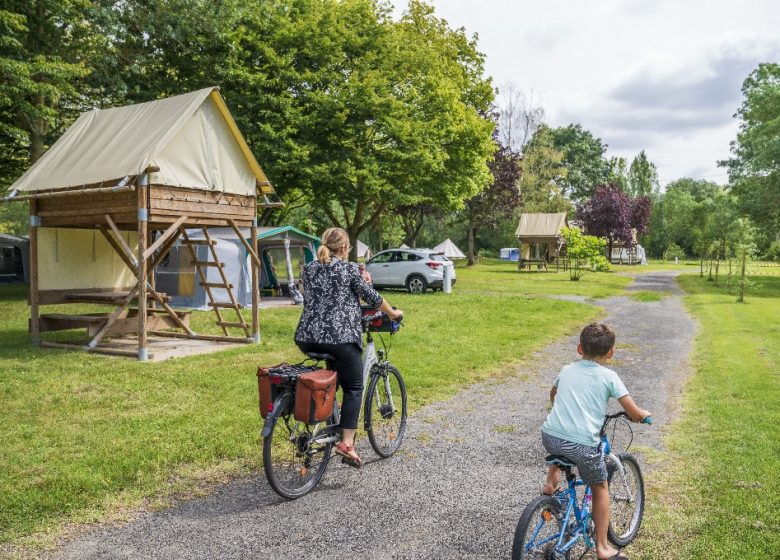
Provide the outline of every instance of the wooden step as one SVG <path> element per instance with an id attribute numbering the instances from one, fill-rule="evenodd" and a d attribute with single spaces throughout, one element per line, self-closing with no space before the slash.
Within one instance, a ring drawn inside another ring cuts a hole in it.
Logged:
<path id="1" fill-rule="evenodd" d="M 240 322 L 217 321 L 216 323 L 217 325 L 222 327 L 237 328 L 244 328 L 244 329 L 248 328 L 248 324 Z"/>
<path id="2" fill-rule="evenodd" d="M 239 309 L 242 307 L 238 304 L 236 304 L 228 302 L 211 302 L 208 304 L 212 307 L 221 308 L 228 308 Z"/>
<path id="3" fill-rule="evenodd" d="M 224 289 L 233 288 L 233 284 L 227 284 L 227 285 L 219 283 L 200 283 L 200 286 L 204 287 L 213 288 L 217 288 Z"/>
<path id="4" fill-rule="evenodd" d="M 198 239 L 187 239 L 183 241 L 184 244 L 193 245 L 215 245 L 218 243 L 214 240 Z"/>
<path id="5" fill-rule="evenodd" d="M 204 261 L 193 261 L 190 263 L 196 266 L 213 267 L 219 267 L 221 268 L 225 266 L 225 263 L 220 262 Z"/>

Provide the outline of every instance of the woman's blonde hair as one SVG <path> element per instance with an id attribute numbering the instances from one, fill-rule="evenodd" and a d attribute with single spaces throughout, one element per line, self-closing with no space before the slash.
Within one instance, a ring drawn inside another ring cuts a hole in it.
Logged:
<path id="1" fill-rule="evenodd" d="M 344 229 L 335 227 L 327 229 L 323 234 L 321 240 L 321 245 L 317 251 L 317 260 L 323 264 L 327 264 L 331 262 L 333 254 L 341 252 L 343 248 L 349 246 L 349 237 L 347 233 Z"/>

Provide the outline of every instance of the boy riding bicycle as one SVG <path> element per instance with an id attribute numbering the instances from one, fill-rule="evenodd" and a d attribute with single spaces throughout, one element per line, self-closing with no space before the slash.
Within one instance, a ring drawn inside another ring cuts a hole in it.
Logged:
<path id="1" fill-rule="evenodd" d="M 582 479 L 592 489 L 592 515 L 595 526 L 597 559 L 627 560 L 607 540 L 610 498 L 608 489 L 606 464 L 600 445 L 599 434 L 610 398 L 616 398 L 633 421 L 640 422 L 651 414 L 636 405 L 618 375 L 603 365 L 614 355 L 615 332 L 605 324 L 591 323 L 582 330 L 577 350 L 583 359 L 568 365 L 562 369 L 550 392 L 550 398 L 553 406 L 542 428 L 542 441 L 549 454 L 565 456 L 575 464 Z M 560 482 L 560 469 L 550 464 L 543 493 L 551 495 L 558 490 Z"/>

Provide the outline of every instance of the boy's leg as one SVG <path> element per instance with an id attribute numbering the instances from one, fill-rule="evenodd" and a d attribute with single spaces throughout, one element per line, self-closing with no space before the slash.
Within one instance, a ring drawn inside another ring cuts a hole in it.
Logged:
<path id="1" fill-rule="evenodd" d="M 596 538 L 596 548 L 597 558 L 602 559 L 606 559 L 614 557 L 619 551 L 611 546 L 607 538 L 610 510 L 610 500 L 607 481 L 600 483 L 591 485 L 592 497 L 592 515 L 595 526 Z"/>
<path id="2" fill-rule="evenodd" d="M 542 491 L 543 494 L 548 495 L 552 495 L 558 488 L 560 484 L 560 470 L 557 466 L 553 465 L 549 465 L 546 481 Z"/>

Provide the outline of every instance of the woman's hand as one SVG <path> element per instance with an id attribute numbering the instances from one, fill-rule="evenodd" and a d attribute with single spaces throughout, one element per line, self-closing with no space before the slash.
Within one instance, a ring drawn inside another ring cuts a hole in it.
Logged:
<path id="1" fill-rule="evenodd" d="M 388 315 L 391 320 L 396 321 L 403 317 L 403 313 L 404 312 L 399 309 L 392 309 L 386 313 L 388 314 Z"/>

